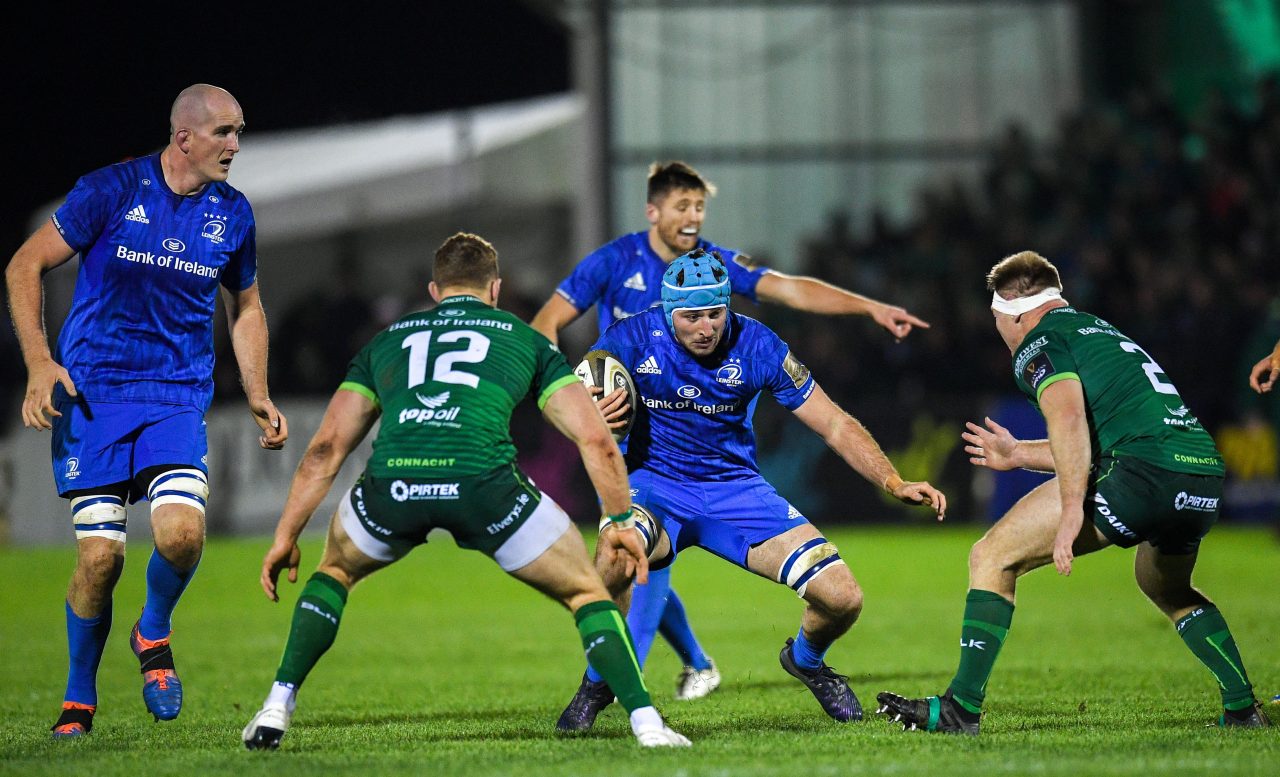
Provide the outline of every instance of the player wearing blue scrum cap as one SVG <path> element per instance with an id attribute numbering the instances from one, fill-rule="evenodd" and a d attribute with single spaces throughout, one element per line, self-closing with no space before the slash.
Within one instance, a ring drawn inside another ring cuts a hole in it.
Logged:
<path id="1" fill-rule="evenodd" d="M 629 438 L 626 456 L 634 501 L 662 519 L 663 531 L 651 569 L 667 568 L 686 547 L 698 546 L 745 569 L 791 587 L 807 604 L 797 636 L 786 641 L 779 658 L 784 669 L 807 686 L 830 717 L 842 722 L 861 719 L 862 710 L 846 679 L 822 661 L 828 649 L 856 621 L 862 605 L 862 591 L 835 547 L 759 474 L 751 418 L 760 393 L 767 392 L 814 431 L 859 474 L 905 503 L 929 505 L 942 519 L 946 496 L 926 482 L 904 482 L 867 430 L 827 396 L 784 342 L 763 323 L 729 311 L 730 284 L 725 266 L 714 254 L 696 250 L 676 259 L 662 277 L 662 305 L 612 325 L 593 347 L 612 352 L 631 373 L 645 411 L 638 415 Z M 557 725 L 562 730 L 587 730 L 614 695 L 607 685 L 588 674 Z M 597 566 L 622 604 L 627 586 L 623 565 L 602 544 Z M 651 639 L 657 624 L 628 622 L 637 641 Z"/>
<path id="2" fill-rule="evenodd" d="M 691 166 L 678 160 L 651 164 L 648 174 L 645 214 L 649 229 L 620 236 L 584 257 L 556 289 L 530 324 L 555 343 L 559 331 L 596 306 L 600 335 L 615 321 L 634 315 L 659 302 L 662 276 L 676 258 L 697 248 L 717 253 L 724 263 L 732 292 L 757 301 L 822 315 L 866 315 L 897 338 L 904 338 L 917 326 L 930 326 L 901 307 L 874 300 L 814 278 L 788 275 L 758 264 L 744 253 L 709 242 L 701 233 L 709 201 L 717 187 Z M 707 695 L 719 685 L 719 673 L 696 639 L 684 613 L 683 603 L 670 586 L 669 571 L 660 571 L 651 576 L 649 584 L 635 587 L 631 612 L 661 611 L 661 633 L 683 659 L 684 667 L 677 681 L 676 698 L 688 700 Z M 637 643 L 638 658 L 644 663 L 649 645 Z M 607 401 L 600 406 L 605 413 L 614 408 Z"/>

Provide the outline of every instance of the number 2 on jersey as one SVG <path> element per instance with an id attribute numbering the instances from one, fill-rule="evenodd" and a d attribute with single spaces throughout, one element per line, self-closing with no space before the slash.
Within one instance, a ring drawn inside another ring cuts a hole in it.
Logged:
<path id="1" fill-rule="evenodd" d="M 478 363 L 484 360 L 490 347 L 490 338 L 475 331 L 460 330 L 442 333 L 437 339 L 438 343 L 466 342 L 467 349 L 444 353 L 436 358 L 432 376 L 433 381 L 478 387 L 479 376 L 460 370 L 454 369 L 454 365 L 460 363 Z M 426 374 L 432 331 L 422 331 L 408 335 L 402 343 L 402 349 L 409 349 L 408 387 L 413 388 L 426 382 Z"/>
<path id="2" fill-rule="evenodd" d="M 1147 352 L 1135 343 L 1130 341 L 1120 342 L 1120 348 L 1129 353 L 1140 353 L 1147 360 L 1141 365 L 1156 392 L 1164 394 L 1177 395 L 1177 389 L 1170 383 L 1163 381 L 1160 376 L 1165 376 L 1163 371 Z"/>

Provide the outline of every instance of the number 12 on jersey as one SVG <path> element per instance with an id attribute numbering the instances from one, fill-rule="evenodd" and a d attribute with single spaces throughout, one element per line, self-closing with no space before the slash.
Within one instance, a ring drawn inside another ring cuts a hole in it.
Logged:
<path id="1" fill-rule="evenodd" d="M 436 357 L 432 377 L 433 381 L 478 387 L 479 379 L 477 375 L 453 368 L 456 363 L 481 363 L 488 354 L 491 340 L 486 335 L 470 330 L 460 330 L 441 333 L 437 339 L 438 344 L 465 341 L 467 349 L 446 352 Z M 426 374 L 433 331 L 423 331 L 411 334 L 402 341 L 402 349 L 409 349 L 408 387 L 413 388 L 426 382 Z"/>

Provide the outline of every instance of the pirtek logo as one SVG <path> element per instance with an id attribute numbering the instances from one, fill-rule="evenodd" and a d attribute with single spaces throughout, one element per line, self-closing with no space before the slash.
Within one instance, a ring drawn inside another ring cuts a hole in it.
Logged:
<path id="1" fill-rule="evenodd" d="M 443 483 L 409 484 L 397 479 L 391 484 L 390 491 L 392 498 L 399 502 L 410 500 L 458 499 L 460 496 L 458 483 Z"/>
<path id="2" fill-rule="evenodd" d="M 1218 509 L 1219 498 L 1190 495 L 1184 491 L 1178 493 L 1175 498 L 1174 503 L 1175 511 L 1189 510 L 1205 512 L 1211 512 Z"/>

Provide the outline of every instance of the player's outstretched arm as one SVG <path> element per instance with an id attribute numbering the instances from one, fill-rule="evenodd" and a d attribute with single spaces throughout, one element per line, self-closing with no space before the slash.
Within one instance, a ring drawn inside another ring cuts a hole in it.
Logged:
<path id="1" fill-rule="evenodd" d="M 990 418 L 984 418 L 985 428 L 972 422 L 966 422 L 966 430 L 961 436 L 967 444 L 964 449 L 969 455 L 971 464 L 999 471 L 1005 471 L 1020 468 L 1042 472 L 1054 472 L 1054 464 L 1048 440 L 1018 440 L 1005 428 Z"/>
<path id="2" fill-rule="evenodd" d="M 606 515 L 620 515 L 630 510 L 630 491 L 623 456 L 585 386 L 576 381 L 563 387 L 550 396 L 542 409 L 544 415 L 556 429 L 577 445 L 588 475 L 601 500 L 602 507 Z M 627 575 L 635 574 L 637 582 L 647 582 L 648 561 L 640 534 L 634 531 L 614 531 L 602 533 L 602 541 L 612 535 L 609 550 L 625 552 L 631 558 L 627 560 Z"/>
<path id="3" fill-rule="evenodd" d="M 224 289 L 224 298 L 233 349 L 252 416 L 263 433 L 260 437 L 260 447 L 275 451 L 283 448 L 288 436 L 287 419 L 274 405 L 269 396 L 267 382 L 268 329 L 256 280 L 251 286 L 235 293 Z"/>
<path id="4" fill-rule="evenodd" d="M 943 493 L 926 482 L 904 481 L 866 428 L 832 401 L 822 388 L 815 383 L 810 397 L 793 413 L 816 433 L 852 468 L 869 481 L 901 501 L 910 504 L 923 504 L 932 507 L 940 521 L 944 518 L 946 507 L 946 499 Z"/>
<path id="5" fill-rule="evenodd" d="M 52 358 L 44 326 L 42 277 L 45 273 L 69 260 L 75 253 L 50 221 L 30 236 L 12 257 L 6 269 L 6 280 L 10 313 L 28 373 L 28 383 L 22 406 L 23 426 L 40 430 L 52 429 L 50 418 L 61 415 L 52 404 L 53 385 L 60 382 L 71 396 L 78 394 L 68 372 Z"/>
<path id="6" fill-rule="evenodd" d="M 1038 399 L 1048 428 L 1049 441 L 1058 481 L 1062 512 L 1053 552 L 1055 566 L 1060 574 L 1069 575 L 1072 567 L 1074 543 L 1084 524 L 1084 504 L 1088 486 L 1088 477 L 1092 462 L 1092 450 L 1082 386 L 1077 380 L 1059 380 L 1045 388 Z"/>
<path id="7" fill-rule="evenodd" d="M 282 514 L 277 525 L 273 542 L 264 559 L 261 574 L 261 585 L 268 598 L 278 602 L 277 582 L 280 572 L 287 568 L 289 582 L 296 582 L 300 555 L 297 545 L 297 539 L 326 495 L 346 459 L 365 437 L 380 413 L 380 408 L 371 399 L 358 392 L 341 389 L 333 395 L 320 425 L 303 455 L 291 483 Z"/>
<path id="8" fill-rule="evenodd" d="M 1280 341 L 1278 341 L 1272 353 L 1255 364 L 1251 371 L 1249 382 L 1252 389 L 1261 394 L 1270 392 L 1280 376 Z"/>
<path id="9" fill-rule="evenodd" d="M 930 324 L 908 312 L 904 308 L 880 302 L 815 278 L 789 275 L 771 270 L 761 277 L 756 288 L 757 296 L 764 301 L 811 313 L 834 315 L 867 315 L 898 339 L 906 337 L 914 327 L 930 328 Z"/>
<path id="10" fill-rule="evenodd" d="M 530 326 L 545 336 L 554 344 L 558 344 L 558 332 L 580 317 L 581 312 L 557 293 L 553 293 L 531 321 Z"/>

